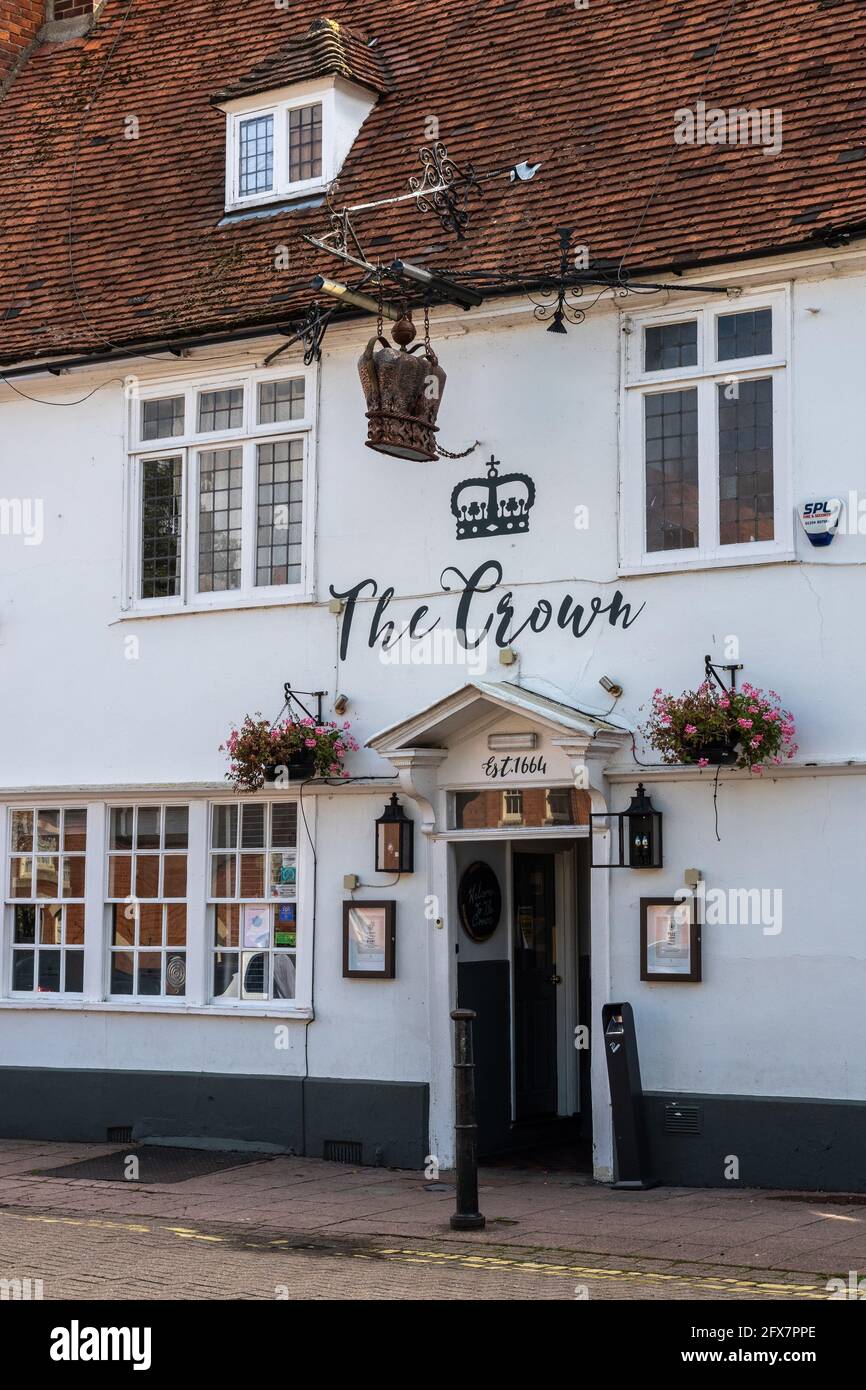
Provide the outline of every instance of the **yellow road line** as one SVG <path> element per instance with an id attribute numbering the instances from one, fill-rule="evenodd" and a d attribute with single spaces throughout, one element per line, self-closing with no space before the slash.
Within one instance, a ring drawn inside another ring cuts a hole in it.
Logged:
<path id="1" fill-rule="evenodd" d="M 783 1296 L 804 1300 L 828 1299 L 827 1286 L 812 1284 L 785 1284 L 718 1276 L 691 1276 L 642 1270 L 624 1270 L 566 1264 L 550 1264 L 526 1260 L 511 1260 L 474 1254 L 413 1250 L 393 1247 L 376 1249 L 379 1256 L 400 1262 L 425 1263 L 449 1262 L 465 1268 L 500 1270 L 507 1269 L 517 1273 L 541 1274 L 551 1277 L 656 1285 L 664 1283 L 694 1290 L 737 1291 L 758 1293 L 767 1296 Z"/>
<path id="2" fill-rule="evenodd" d="M 768 1282 L 715 1275 L 709 1276 L 669 1273 L 511 1259 L 477 1253 L 416 1250 L 399 1247 L 379 1247 L 345 1252 L 328 1248 L 322 1252 L 366 1259 L 382 1258 L 397 1262 L 425 1265 L 450 1264 L 468 1269 L 541 1275 L 554 1278 L 581 1279 L 638 1285 L 668 1285 L 695 1290 L 754 1292 L 768 1297 L 814 1300 L 828 1298 L 827 1285 Z M 153 1234 L 161 1232 L 183 1239 L 212 1244 L 230 1244 L 237 1239 L 233 1236 L 210 1235 L 191 1227 L 155 1225 L 90 1218 L 78 1218 L 0 1211 L 1 1217 L 44 1224 L 121 1231 L 133 1234 Z M 244 1249 L 272 1249 L 279 1253 L 291 1253 L 282 1249 L 289 1243 L 286 1237 L 262 1242 L 244 1241 Z"/>

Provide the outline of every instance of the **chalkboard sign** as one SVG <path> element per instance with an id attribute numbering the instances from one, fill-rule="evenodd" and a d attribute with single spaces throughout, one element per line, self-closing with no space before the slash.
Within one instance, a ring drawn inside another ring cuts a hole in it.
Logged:
<path id="1" fill-rule="evenodd" d="M 479 943 L 487 941 L 493 934 L 498 926 L 502 909 L 502 897 L 498 878 L 489 864 L 477 860 L 467 867 L 460 878 L 458 890 L 458 908 L 463 929 L 473 941 Z"/>

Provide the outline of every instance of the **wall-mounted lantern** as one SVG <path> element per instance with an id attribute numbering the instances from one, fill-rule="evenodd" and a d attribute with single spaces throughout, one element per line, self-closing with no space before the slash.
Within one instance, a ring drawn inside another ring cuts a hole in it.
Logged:
<path id="1" fill-rule="evenodd" d="M 591 867 L 646 869 L 661 868 L 663 864 L 662 849 L 662 813 L 654 808 L 643 783 L 639 783 L 628 808 L 622 813 L 594 813 L 591 818 L 594 826 L 596 821 L 616 822 L 617 833 L 611 847 L 611 860 L 607 865 L 591 858 Z"/>
<path id="2" fill-rule="evenodd" d="M 375 866 L 377 872 L 402 874 L 414 872 L 414 823 L 406 816 L 395 792 L 376 823 L 376 851 Z"/>

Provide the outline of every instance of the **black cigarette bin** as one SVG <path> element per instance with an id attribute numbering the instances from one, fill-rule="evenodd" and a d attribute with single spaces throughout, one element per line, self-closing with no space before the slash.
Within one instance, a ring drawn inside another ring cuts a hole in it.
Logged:
<path id="1" fill-rule="evenodd" d="M 629 1002 L 604 1004 L 602 1011 L 602 1022 L 611 1098 L 614 1139 L 614 1181 L 611 1186 L 617 1189 L 643 1189 L 656 1185 L 649 1177 L 648 1149 L 643 1112 L 643 1096 L 633 1012 Z"/>

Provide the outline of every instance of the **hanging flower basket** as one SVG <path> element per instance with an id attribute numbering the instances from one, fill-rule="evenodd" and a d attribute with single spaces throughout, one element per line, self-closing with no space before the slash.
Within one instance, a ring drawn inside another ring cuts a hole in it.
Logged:
<path id="1" fill-rule="evenodd" d="M 739 737 L 732 734 L 729 740 L 710 740 L 700 743 L 692 750 L 693 754 L 692 761 L 696 761 L 701 765 L 722 766 L 736 764 L 739 756 L 738 751 Z"/>
<path id="2" fill-rule="evenodd" d="M 275 784 L 285 777 L 290 781 L 305 780 L 315 775 L 316 771 L 316 753 L 314 749 L 301 748 L 292 753 L 288 762 L 284 764 L 277 762 L 267 764 L 263 770 L 264 784 Z"/>
<path id="3" fill-rule="evenodd" d="M 665 763 L 705 766 L 735 765 L 760 774 L 768 763 L 777 764 L 794 757 L 797 751 L 793 716 L 781 707 L 779 695 L 773 690 L 767 694 L 745 682 L 741 690 L 722 691 L 708 680 L 695 689 L 674 697 L 657 688 L 653 695 L 651 716 L 640 730 L 652 747 L 660 752 Z"/>
<path id="4" fill-rule="evenodd" d="M 286 781 L 303 781 L 315 776 L 348 778 L 349 774 L 342 766 L 346 751 L 357 751 L 359 745 L 350 735 L 348 721 L 340 728 L 333 722 L 318 723 L 310 718 L 297 721 L 289 719 L 273 725 L 257 712 L 254 716 L 246 715 L 240 729 L 232 728 L 226 741 L 220 748 L 230 759 L 226 777 L 239 792 L 258 791 L 264 784 L 279 785 Z"/>

